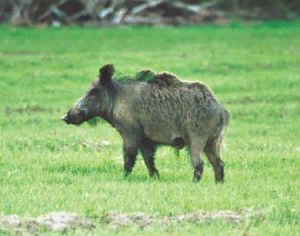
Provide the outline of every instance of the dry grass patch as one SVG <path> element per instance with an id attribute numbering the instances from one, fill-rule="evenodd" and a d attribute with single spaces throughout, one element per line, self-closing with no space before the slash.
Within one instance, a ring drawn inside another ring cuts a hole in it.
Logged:
<path id="1" fill-rule="evenodd" d="M 134 213 L 130 214 L 111 212 L 99 217 L 88 218 L 83 216 L 79 216 L 75 213 L 59 212 L 54 212 L 37 217 L 21 217 L 17 215 L 0 216 L 0 229 L 5 232 L 10 232 L 36 234 L 41 231 L 60 232 L 65 233 L 69 231 L 82 230 L 92 230 L 96 228 L 100 225 L 104 226 L 112 230 L 116 230 L 122 228 L 131 226 L 141 228 L 150 227 L 154 225 L 161 225 L 165 227 L 169 227 L 175 224 L 194 224 L 209 223 L 215 220 L 221 220 L 230 224 L 240 224 L 256 215 L 261 215 L 261 211 L 255 211 L 251 209 L 247 209 L 240 212 L 229 211 L 231 210 L 206 212 L 201 210 L 196 212 L 189 213 L 176 216 L 169 216 L 161 217 L 150 215 L 146 215 L 143 213 Z"/>

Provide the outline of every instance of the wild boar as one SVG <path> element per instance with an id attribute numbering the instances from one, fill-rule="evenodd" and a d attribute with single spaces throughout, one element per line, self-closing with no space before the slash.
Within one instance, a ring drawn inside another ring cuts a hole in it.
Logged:
<path id="1" fill-rule="evenodd" d="M 128 176 L 134 167 L 138 151 L 140 151 L 151 176 L 160 176 L 155 164 L 154 157 L 158 145 L 169 145 L 179 149 L 186 146 L 189 151 L 194 169 L 193 180 L 197 182 L 201 179 L 203 171 L 203 161 L 199 156 L 203 150 L 214 169 L 216 183 L 224 181 L 224 164 L 220 157 L 220 149 L 225 130 L 229 123 L 230 116 L 226 109 L 219 103 L 208 86 L 200 82 L 184 82 L 171 73 L 156 73 L 149 70 L 141 71 L 134 79 L 118 80 L 114 74 L 115 70 L 114 65 L 109 64 L 100 68 L 99 75 L 88 91 L 73 106 L 61 119 L 68 124 L 78 125 L 96 116 L 100 116 L 114 127 L 119 133 L 123 140 L 124 162 L 124 175 Z"/>

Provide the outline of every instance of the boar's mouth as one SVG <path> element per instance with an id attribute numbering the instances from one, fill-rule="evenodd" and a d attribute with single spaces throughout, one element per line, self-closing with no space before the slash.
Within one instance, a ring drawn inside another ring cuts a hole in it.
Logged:
<path id="1" fill-rule="evenodd" d="M 73 112 L 69 111 L 66 115 L 62 116 L 61 119 L 62 120 L 67 124 L 79 125 L 90 119 L 90 117 L 89 117 L 83 112 L 78 112 L 78 114 L 73 114 Z"/>

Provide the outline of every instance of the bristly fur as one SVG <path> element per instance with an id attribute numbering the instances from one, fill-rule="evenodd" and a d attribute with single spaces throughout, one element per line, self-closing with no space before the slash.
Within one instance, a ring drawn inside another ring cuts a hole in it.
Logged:
<path id="1" fill-rule="evenodd" d="M 112 78 L 122 83 L 143 82 L 145 82 L 149 84 L 156 85 L 160 88 L 171 86 L 182 85 L 183 83 L 177 76 L 173 74 L 168 72 L 164 72 L 158 73 L 150 69 L 146 69 L 148 70 L 143 70 L 139 72 L 134 76 L 130 76 L 121 74 L 116 75 Z M 94 117 L 94 118 L 87 121 L 88 124 L 92 127 L 96 127 L 99 122 L 103 121 L 104 120 L 99 117 Z M 97 76 L 95 81 L 93 81 L 92 86 L 92 87 L 96 87 L 100 85 L 100 76 Z"/>
<path id="2" fill-rule="evenodd" d="M 139 72 L 134 76 L 130 76 L 122 74 L 117 74 L 112 78 L 122 83 L 142 82 L 146 82 L 150 84 L 158 85 L 160 87 L 167 87 L 173 85 L 179 85 L 183 83 L 177 76 L 173 74 L 168 72 L 164 72 L 158 73 L 150 69 L 146 69 L 148 70 L 143 70 Z M 95 81 L 93 83 L 94 88 L 95 86 L 99 85 L 100 77 L 101 76 L 97 76 Z"/>
<path id="3" fill-rule="evenodd" d="M 97 82 L 93 82 L 93 87 L 87 91 L 86 95 L 81 97 L 69 111 L 63 120 L 68 124 L 76 125 L 89 121 L 90 125 L 95 126 L 98 120 L 92 117 L 99 116 L 114 127 L 119 133 L 123 140 L 124 162 L 124 172 L 125 176 L 130 174 L 135 163 L 138 151 L 140 151 L 148 168 L 150 176 L 160 176 L 155 166 L 154 156 L 157 145 L 168 145 L 177 149 L 188 148 L 194 169 L 194 181 L 200 181 L 203 172 L 204 162 L 199 156 L 201 152 L 205 153 L 208 159 L 213 166 L 216 182 L 222 182 L 224 178 L 224 164 L 220 156 L 220 149 L 224 132 L 229 124 L 230 116 L 227 110 L 217 100 L 214 94 L 206 84 L 199 82 L 189 82 L 181 80 L 175 75 L 168 72 L 157 73 L 150 70 L 142 70 L 134 76 L 114 75 L 114 66 L 111 64 L 101 67 Z"/>

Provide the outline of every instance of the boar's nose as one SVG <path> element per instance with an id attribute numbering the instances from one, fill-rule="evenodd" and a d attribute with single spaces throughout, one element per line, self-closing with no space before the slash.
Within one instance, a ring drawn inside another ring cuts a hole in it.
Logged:
<path id="1" fill-rule="evenodd" d="M 68 116 L 66 115 L 65 115 L 60 118 L 60 119 L 64 121 L 68 124 L 70 123 L 69 120 Z"/>

